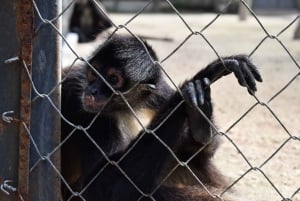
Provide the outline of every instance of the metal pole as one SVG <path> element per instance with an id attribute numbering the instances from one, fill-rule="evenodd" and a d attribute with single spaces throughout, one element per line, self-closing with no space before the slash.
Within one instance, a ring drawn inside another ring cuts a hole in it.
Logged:
<path id="1" fill-rule="evenodd" d="M 41 94 L 47 94 L 51 99 L 40 97 L 33 93 L 33 97 L 31 117 L 31 133 L 35 143 L 42 157 L 38 153 L 34 146 L 30 146 L 30 169 L 29 192 L 30 201 L 57 201 L 61 200 L 60 185 L 60 178 L 56 171 L 60 169 L 60 148 L 54 154 L 49 154 L 60 144 L 60 117 L 53 105 L 60 109 L 60 87 L 56 85 L 59 83 L 61 74 L 61 51 L 62 41 L 57 31 L 61 31 L 61 17 L 57 18 L 61 11 L 61 0 L 53 0 L 49 1 L 39 0 L 35 0 L 36 5 L 34 22 L 35 34 L 33 49 L 32 76 L 34 85 Z"/>
<path id="2" fill-rule="evenodd" d="M 18 186 L 18 190 L 24 200 L 28 201 L 29 183 L 29 155 L 30 139 L 23 124 L 30 128 L 31 106 L 31 83 L 24 65 L 27 67 L 29 74 L 31 74 L 32 58 L 32 50 L 33 28 L 33 5 L 31 0 L 19 0 L 18 4 L 17 21 L 17 29 L 19 34 L 20 46 L 19 61 L 21 72 L 21 82 L 20 113 L 20 120 L 19 149 L 19 155 Z M 21 197 L 18 199 L 21 201 Z"/>

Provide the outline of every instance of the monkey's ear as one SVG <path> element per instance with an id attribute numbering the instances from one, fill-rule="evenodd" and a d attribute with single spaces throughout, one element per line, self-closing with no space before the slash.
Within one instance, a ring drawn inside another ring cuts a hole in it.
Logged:
<path id="1" fill-rule="evenodd" d="M 146 90 L 151 91 L 156 90 L 156 85 L 154 84 L 147 83 L 145 84 L 141 84 L 142 87 Z"/>
<path id="2" fill-rule="evenodd" d="M 146 84 L 149 89 L 154 90 L 156 89 L 156 85 L 154 84 Z"/>

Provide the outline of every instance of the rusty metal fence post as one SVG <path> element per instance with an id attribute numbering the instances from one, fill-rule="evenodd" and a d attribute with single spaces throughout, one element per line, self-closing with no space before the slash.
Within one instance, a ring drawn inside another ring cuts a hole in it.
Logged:
<path id="1" fill-rule="evenodd" d="M 59 170 L 60 164 L 60 155 L 59 150 L 49 156 L 50 154 L 60 142 L 60 117 L 52 106 L 60 107 L 60 88 L 56 87 L 60 79 L 60 66 L 61 62 L 60 55 L 61 39 L 55 29 L 61 30 L 61 25 L 59 15 L 61 11 L 61 0 L 48 1 L 36 0 L 6 0 L 1 3 L 0 13 L 1 17 L 0 26 L 0 102 L 0 112 L 2 116 L 0 120 L 0 183 L 1 187 L 0 196 L 0 200 L 51 201 L 60 200 L 60 179 L 55 170 Z M 35 7 L 42 11 L 45 21 L 40 18 Z M 50 101 L 39 94 L 47 94 Z M 48 19 L 52 23 L 47 23 Z M 39 152 L 36 151 L 38 147 Z M 39 95 L 35 92 L 38 91 Z"/>
<path id="2" fill-rule="evenodd" d="M 14 115 L 19 116 L 20 112 L 19 106 L 20 100 L 20 94 L 21 72 L 18 63 L 14 62 L 4 64 L 7 59 L 15 57 L 18 53 L 20 45 L 17 32 L 16 21 L 17 20 L 15 6 L 18 1 L 16 0 L 6 0 L 1 2 L 0 13 L 1 20 L 0 21 L 0 112 L 3 117 L 6 111 L 14 111 Z M 20 127 L 18 123 L 14 124 L 10 124 L 1 118 L 0 119 L 0 185 L 7 181 L 11 181 L 9 184 L 13 186 L 17 185 L 18 181 L 18 139 Z M 8 200 L 9 195 L 11 200 L 17 200 L 15 194 L 6 195 L 11 192 L 4 193 L 0 191 L 0 200 Z"/>

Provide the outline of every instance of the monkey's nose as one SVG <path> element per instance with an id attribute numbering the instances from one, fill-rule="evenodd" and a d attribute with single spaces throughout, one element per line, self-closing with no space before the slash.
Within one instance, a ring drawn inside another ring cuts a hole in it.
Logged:
<path id="1" fill-rule="evenodd" d="M 98 94 L 98 89 L 94 88 L 93 87 L 90 91 L 92 96 L 93 95 L 94 96 Z"/>
<path id="2" fill-rule="evenodd" d="M 97 87 L 93 86 L 89 86 L 87 90 L 87 94 L 94 96 L 96 96 L 97 95 L 99 91 Z"/>

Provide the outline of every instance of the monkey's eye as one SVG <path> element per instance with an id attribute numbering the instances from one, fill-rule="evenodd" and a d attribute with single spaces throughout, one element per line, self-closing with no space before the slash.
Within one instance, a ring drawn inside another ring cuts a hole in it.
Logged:
<path id="1" fill-rule="evenodd" d="M 108 78 L 109 83 L 113 85 L 117 84 L 119 81 L 119 77 L 116 75 L 110 75 Z"/>
<path id="2" fill-rule="evenodd" d="M 124 80 L 120 71 L 116 70 L 112 68 L 107 72 L 107 80 L 112 86 L 113 87 L 117 89 L 119 89 L 123 87 L 123 84 Z"/>

